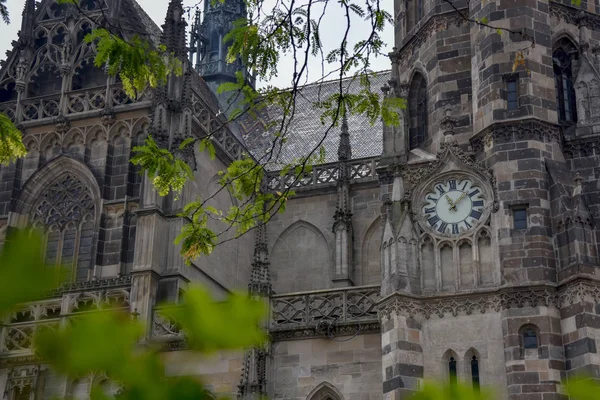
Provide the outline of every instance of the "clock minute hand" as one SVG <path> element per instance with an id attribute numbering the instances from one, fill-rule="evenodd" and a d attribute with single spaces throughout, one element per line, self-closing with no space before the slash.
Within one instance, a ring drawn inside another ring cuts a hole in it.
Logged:
<path id="1" fill-rule="evenodd" d="M 464 191 L 463 193 L 454 203 L 454 207 L 456 207 L 456 205 L 466 197 L 466 193 Z"/>

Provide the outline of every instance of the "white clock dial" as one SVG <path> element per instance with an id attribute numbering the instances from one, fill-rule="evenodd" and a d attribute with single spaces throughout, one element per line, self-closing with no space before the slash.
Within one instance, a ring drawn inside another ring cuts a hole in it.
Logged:
<path id="1" fill-rule="evenodd" d="M 425 204 L 422 209 L 426 222 L 432 230 L 442 234 L 458 235 L 462 232 L 470 230 L 479 223 L 485 208 L 485 196 L 482 188 L 478 186 L 472 181 L 468 179 L 449 178 L 444 181 L 436 183 L 433 188 L 435 190 L 426 194 L 425 199 Z"/>

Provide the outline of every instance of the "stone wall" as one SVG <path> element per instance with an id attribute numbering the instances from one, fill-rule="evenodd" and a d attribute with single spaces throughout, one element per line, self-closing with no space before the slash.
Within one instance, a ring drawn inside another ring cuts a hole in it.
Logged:
<path id="1" fill-rule="evenodd" d="M 502 399 L 506 398 L 506 374 L 504 364 L 504 349 L 502 343 L 502 319 L 500 313 L 485 313 L 487 314 L 467 315 L 453 317 L 449 315 L 443 318 L 434 317 L 421 321 L 422 343 L 423 343 L 425 379 L 448 381 L 448 367 L 449 357 L 454 357 L 457 362 L 458 379 L 468 385 L 472 385 L 471 364 L 473 356 L 477 357 L 481 385 L 495 390 Z"/>
<path id="2" fill-rule="evenodd" d="M 267 226 L 267 234 L 270 248 L 271 274 L 274 290 L 278 293 L 286 293 L 300 291 L 333 288 L 334 236 L 332 229 L 337 198 L 335 192 L 324 191 L 315 193 L 308 196 L 304 193 L 300 192 L 289 200 L 285 213 L 276 215 Z M 379 192 L 378 188 L 351 189 L 351 207 L 352 212 L 354 264 L 353 281 L 355 285 L 376 284 L 380 282 L 379 260 L 380 232 L 377 227 L 380 210 Z"/>
<path id="3" fill-rule="evenodd" d="M 343 395 L 344 399 L 369 400 L 381 399 L 381 339 L 379 334 L 367 334 L 354 337 L 337 337 L 333 339 L 310 339 L 279 342 L 272 345 L 272 358 L 270 374 L 270 398 L 274 400 L 305 400 L 309 394 L 324 382 L 331 384 Z"/>
<path id="4" fill-rule="evenodd" d="M 243 352 L 221 352 L 209 357 L 201 357 L 189 351 L 172 351 L 164 354 L 164 361 L 166 365 L 166 372 L 167 376 L 191 376 L 202 380 L 206 387 L 214 393 L 232 398 L 236 396 L 242 372 Z"/>

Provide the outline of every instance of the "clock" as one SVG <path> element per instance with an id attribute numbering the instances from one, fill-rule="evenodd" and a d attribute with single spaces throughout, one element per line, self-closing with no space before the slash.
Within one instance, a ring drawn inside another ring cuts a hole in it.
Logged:
<path id="1" fill-rule="evenodd" d="M 486 200 L 485 192 L 483 188 L 475 183 L 475 181 L 467 178 L 460 179 L 455 177 L 450 177 L 441 181 L 437 181 L 429 192 L 425 192 L 424 204 L 422 208 L 422 213 L 425 225 L 438 234 L 453 235 L 458 235 L 471 230 L 480 223 L 485 212 Z"/>

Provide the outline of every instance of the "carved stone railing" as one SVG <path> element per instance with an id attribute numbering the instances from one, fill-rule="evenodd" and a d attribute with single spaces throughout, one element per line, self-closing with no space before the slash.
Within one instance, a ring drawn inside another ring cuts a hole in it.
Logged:
<path id="1" fill-rule="evenodd" d="M 282 340 L 299 338 L 338 335 L 351 335 L 366 332 L 379 331 L 379 324 L 375 304 L 380 300 L 380 286 L 366 286 L 324 290 L 277 295 L 271 297 L 271 316 L 269 326 L 269 331 L 273 340 Z"/>
<path id="2" fill-rule="evenodd" d="M 17 112 L 17 101 L 0 103 L 0 112 L 5 113 L 14 122 L 29 122 L 56 118 L 61 115 L 67 116 L 96 111 L 100 112 L 109 108 L 118 111 L 119 107 L 129 105 L 133 103 L 145 104 L 150 102 L 152 98 L 152 91 L 148 89 L 141 93 L 137 99 L 131 99 L 124 91 L 120 83 L 108 87 L 104 86 L 67 92 L 65 93 L 63 103 L 60 94 L 22 99 L 19 105 L 19 112 Z"/>
<path id="3" fill-rule="evenodd" d="M 340 164 L 337 162 L 313 166 L 312 171 L 298 178 L 293 171 L 283 175 L 278 171 L 270 172 L 268 175 L 267 185 L 269 190 L 277 190 L 281 191 L 290 188 L 302 188 L 338 182 Z M 360 181 L 375 180 L 377 177 L 376 169 L 379 164 L 379 158 L 367 158 L 349 161 L 349 173 L 350 179 L 354 181 Z"/>
<path id="4" fill-rule="evenodd" d="M 62 322 L 71 317 L 100 310 L 113 309 L 120 309 L 129 310 L 130 301 L 131 277 L 118 278 L 70 284 L 50 293 L 47 299 L 25 304 L 18 308 L 0 324 L 0 358 L 8 358 L 32 354 L 34 334 L 41 329 L 58 329 Z"/>
<path id="5" fill-rule="evenodd" d="M 173 321 L 161 315 L 160 309 L 155 309 L 153 315 L 151 338 L 158 340 L 179 340 L 183 339 L 183 334 L 178 325 Z"/>

